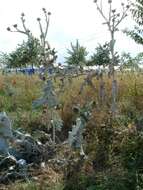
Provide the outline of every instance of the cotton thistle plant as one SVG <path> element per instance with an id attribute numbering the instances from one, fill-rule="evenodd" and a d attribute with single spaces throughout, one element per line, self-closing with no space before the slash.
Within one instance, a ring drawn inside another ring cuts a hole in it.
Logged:
<path id="1" fill-rule="evenodd" d="M 83 148 L 83 133 L 86 127 L 88 121 L 89 121 L 93 107 L 94 107 L 94 102 L 90 102 L 86 104 L 81 108 L 78 106 L 79 107 L 74 107 L 74 111 L 77 115 L 76 121 L 75 125 L 72 126 L 72 130 L 70 132 L 69 130 L 69 135 L 68 140 L 69 144 L 72 148 L 76 150 L 76 149 L 80 150 L 80 154 L 81 156 L 85 156 L 85 154 Z"/>
<path id="2" fill-rule="evenodd" d="M 116 42 L 115 38 L 115 34 L 118 30 L 119 32 L 119 26 L 123 20 L 127 17 L 127 13 L 130 8 L 130 4 L 125 5 L 124 3 L 121 3 L 122 11 L 120 12 L 113 8 L 113 4 L 112 0 L 108 0 L 109 7 L 108 12 L 108 14 L 106 15 L 103 9 L 103 4 L 102 0 L 94 0 L 94 2 L 96 5 L 97 9 L 103 18 L 105 22 L 102 24 L 106 24 L 110 33 L 111 40 L 110 41 L 110 48 L 111 58 L 111 62 L 109 65 L 109 76 L 112 76 L 112 104 L 111 109 L 113 114 L 115 114 L 116 110 L 116 106 L 117 92 L 117 82 L 115 76 L 115 68 L 114 68 L 116 64 L 115 55 L 116 57 L 115 46 L 115 42 Z"/>
<path id="3" fill-rule="evenodd" d="M 59 103 L 56 95 L 53 83 L 53 76 L 51 70 L 55 66 L 52 64 L 56 61 L 57 57 L 56 52 L 54 48 L 52 49 L 47 38 L 49 27 L 51 12 L 46 12 L 48 11 L 44 8 L 42 9 L 45 19 L 45 26 L 42 22 L 42 19 L 38 17 L 37 20 L 39 27 L 40 31 L 40 35 L 39 39 L 40 43 L 39 62 L 40 64 L 44 66 L 44 70 L 45 86 L 43 89 L 43 97 L 42 97 L 38 99 L 33 102 L 33 108 L 36 108 L 40 106 L 46 106 L 50 118 L 50 122 L 47 126 L 53 128 L 53 145 L 55 145 L 56 134 L 56 130 L 60 131 L 62 126 L 62 121 L 59 115 L 58 114 L 57 108 Z M 25 21 L 26 23 L 25 15 L 23 12 L 21 15 L 22 28 L 19 28 L 17 24 L 14 24 L 11 30 L 10 26 L 6 29 L 10 32 L 16 32 L 21 33 L 25 35 L 29 38 L 32 39 L 33 36 L 31 32 L 28 27 L 27 28 Z"/>

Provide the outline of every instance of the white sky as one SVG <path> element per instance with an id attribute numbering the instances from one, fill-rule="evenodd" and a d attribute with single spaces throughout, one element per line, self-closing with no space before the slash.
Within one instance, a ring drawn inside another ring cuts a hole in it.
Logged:
<path id="1" fill-rule="evenodd" d="M 27 24 L 33 33 L 38 36 L 39 35 L 38 31 L 39 31 L 37 20 L 36 22 L 37 17 L 40 17 L 42 13 L 41 9 L 44 7 L 49 11 L 52 12 L 51 19 L 48 36 L 49 41 L 52 47 L 55 47 L 58 52 L 59 57 L 58 61 L 62 61 L 66 53 L 66 48 L 70 48 L 70 42 L 74 42 L 79 39 L 80 44 L 86 47 L 88 52 L 93 52 L 98 43 L 103 43 L 110 40 L 108 31 L 106 26 L 102 25 L 103 20 L 101 16 L 96 9 L 96 6 L 93 2 L 93 0 L 5 0 L 1 2 L 0 11 L 0 51 L 6 52 L 10 52 L 15 49 L 17 44 L 22 42 L 25 38 L 24 35 L 17 33 L 11 33 L 6 30 L 7 27 L 17 23 L 19 25 L 21 25 L 20 20 L 20 16 L 23 11 L 26 16 Z M 142 47 L 134 43 L 130 38 L 119 32 L 117 35 L 117 40 L 116 47 L 117 51 L 121 52 L 123 51 L 130 52 L 134 55 L 139 52 L 142 51 Z M 128 18 L 121 25 L 120 29 L 123 29 L 127 27 L 131 28 L 133 25 L 132 19 Z M 121 0 L 117 0 L 113 0 L 116 7 L 120 7 Z M 103 0 L 105 3 L 105 9 L 106 7 L 107 0 Z M 121 1 L 125 2 L 125 0 Z"/>

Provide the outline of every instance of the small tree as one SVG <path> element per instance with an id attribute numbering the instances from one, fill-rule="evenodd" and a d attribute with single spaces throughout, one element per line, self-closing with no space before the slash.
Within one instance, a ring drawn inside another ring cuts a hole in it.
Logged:
<path id="1" fill-rule="evenodd" d="M 111 63 L 110 47 L 110 44 L 106 42 L 104 45 L 99 44 L 96 48 L 95 50 L 96 52 L 92 55 L 87 63 L 88 66 L 96 65 L 98 66 L 102 66 L 104 67 L 110 65 Z M 116 52 L 115 58 L 116 66 L 119 62 L 119 57 L 117 53 Z"/>
<path id="2" fill-rule="evenodd" d="M 87 52 L 85 47 L 81 46 L 80 45 L 77 39 L 76 44 L 77 45 L 73 45 L 71 42 L 71 51 L 70 49 L 66 50 L 69 52 L 67 52 L 69 56 L 64 58 L 66 59 L 66 64 L 67 62 L 69 66 L 70 65 L 81 66 L 86 64 L 86 57 L 88 54 L 88 52 Z"/>
<path id="3" fill-rule="evenodd" d="M 7 55 L 7 62 L 5 62 L 6 66 L 12 68 L 21 67 L 25 67 L 29 65 L 33 66 L 32 67 L 32 69 L 34 65 L 38 65 L 39 61 L 38 62 L 40 48 L 38 39 L 35 38 L 29 39 L 29 37 L 27 42 L 23 42 L 22 44 L 18 45 L 18 46 L 15 51 L 12 52 Z"/>
<path id="4" fill-rule="evenodd" d="M 126 52 L 122 53 L 121 58 L 121 68 L 124 69 L 128 69 L 135 70 L 139 69 L 139 65 L 138 65 L 140 57 L 138 55 L 135 57 L 133 57 L 129 54 L 131 53 L 124 53 Z"/>

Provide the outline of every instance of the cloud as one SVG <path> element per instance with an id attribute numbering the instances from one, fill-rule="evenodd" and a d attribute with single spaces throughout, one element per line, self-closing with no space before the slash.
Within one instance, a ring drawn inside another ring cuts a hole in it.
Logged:
<path id="1" fill-rule="evenodd" d="M 110 40 L 110 38 L 106 25 L 102 26 L 103 20 L 97 10 L 95 5 L 92 0 L 71 0 L 73 1 L 63 0 L 58 1 L 56 0 L 14 0 L 10 1 L 6 0 L 1 2 L 0 13 L 0 21 L 1 25 L 0 30 L 0 51 L 5 51 L 9 52 L 14 50 L 17 44 L 22 42 L 26 38 L 21 34 L 7 32 L 6 29 L 9 26 L 16 23 L 20 26 L 20 15 L 22 11 L 26 14 L 27 24 L 32 31 L 37 37 L 39 34 L 39 29 L 37 23 L 36 18 L 40 16 L 42 17 L 42 13 L 41 9 L 44 7 L 49 11 L 53 12 L 52 13 L 49 31 L 48 38 L 52 46 L 58 50 L 59 54 L 59 60 L 63 60 L 63 58 L 66 53 L 66 49 L 70 47 L 70 42 L 75 42 L 77 38 L 82 45 L 86 46 L 88 51 L 93 51 L 98 43 L 103 43 Z M 123 34 L 119 33 L 117 36 L 117 44 L 116 49 L 122 51 L 120 50 L 128 51 L 132 53 L 139 52 L 139 46 L 137 45 Z M 128 27 L 128 23 L 133 24 L 130 18 L 122 24 L 121 27 L 122 28 Z M 120 7 L 120 1 L 114 0 L 116 7 Z M 107 4 L 104 4 L 105 10 L 107 9 Z M 107 2 L 106 0 L 102 2 Z"/>

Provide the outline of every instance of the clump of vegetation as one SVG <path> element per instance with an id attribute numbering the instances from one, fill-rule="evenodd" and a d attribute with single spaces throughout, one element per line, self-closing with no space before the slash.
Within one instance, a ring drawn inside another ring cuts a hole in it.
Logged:
<path id="1" fill-rule="evenodd" d="M 7 31 L 25 34 L 28 38 L 27 42 L 22 44 L 14 53 L 11 53 L 9 58 L 5 53 L 4 57 L 10 67 L 21 67 L 29 65 L 36 66 L 44 65 L 44 71 L 43 76 L 39 78 L 37 75 L 28 76 L 19 74 L 13 75 L 0 75 L 0 111 L 7 111 L 13 121 L 13 126 L 16 130 L 20 128 L 29 133 L 40 143 L 48 144 L 49 152 L 43 152 L 49 154 L 53 151 L 53 155 L 38 165 L 31 166 L 29 173 L 29 181 L 25 181 L 16 182 L 10 186 L 4 186 L 5 189 L 29 189 L 38 190 L 42 189 L 69 190 L 120 190 L 118 189 L 128 190 L 143 189 L 143 164 L 142 160 L 143 152 L 142 148 L 143 142 L 143 79 L 142 73 L 136 69 L 125 72 L 115 71 L 115 67 L 119 62 L 118 53 L 115 52 L 115 35 L 121 22 L 126 18 L 130 5 L 121 4 L 122 12 L 118 13 L 112 6 L 112 0 L 108 1 L 109 8 L 108 17 L 104 13 L 102 1 L 95 0 L 97 9 L 105 21 L 111 36 L 111 41 L 102 46 L 96 47 L 96 53 L 92 56 L 88 62 L 86 59 L 87 53 L 85 48 L 81 46 L 77 40 L 75 47 L 71 42 L 72 50 L 68 50 L 69 55 L 66 59 L 70 72 L 59 67 L 55 68 L 54 63 L 57 57 L 55 49 L 51 49 L 50 45 L 46 38 L 48 31 L 51 13 L 47 12 L 45 8 L 42 9 L 45 19 L 46 26 L 44 31 L 41 21 L 41 18 L 37 18 L 40 31 L 40 35 L 39 39 L 33 37 L 33 35 L 26 25 L 25 20 L 25 14 L 21 13 L 21 19 L 23 26 L 21 30 L 17 24 L 13 25 L 14 30 L 8 27 Z M 127 68 L 136 67 L 141 57 L 133 59 L 129 54 L 124 54 L 121 60 L 126 63 L 121 64 L 122 69 Z M 83 65 L 94 65 L 103 66 L 104 71 L 90 71 L 84 72 Z M 135 4 L 132 11 L 140 24 L 140 6 L 137 12 Z M 107 74 L 106 70 L 106 66 L 110 67 Z M 71 64 L 74 69 L 72 70 Z"/>

